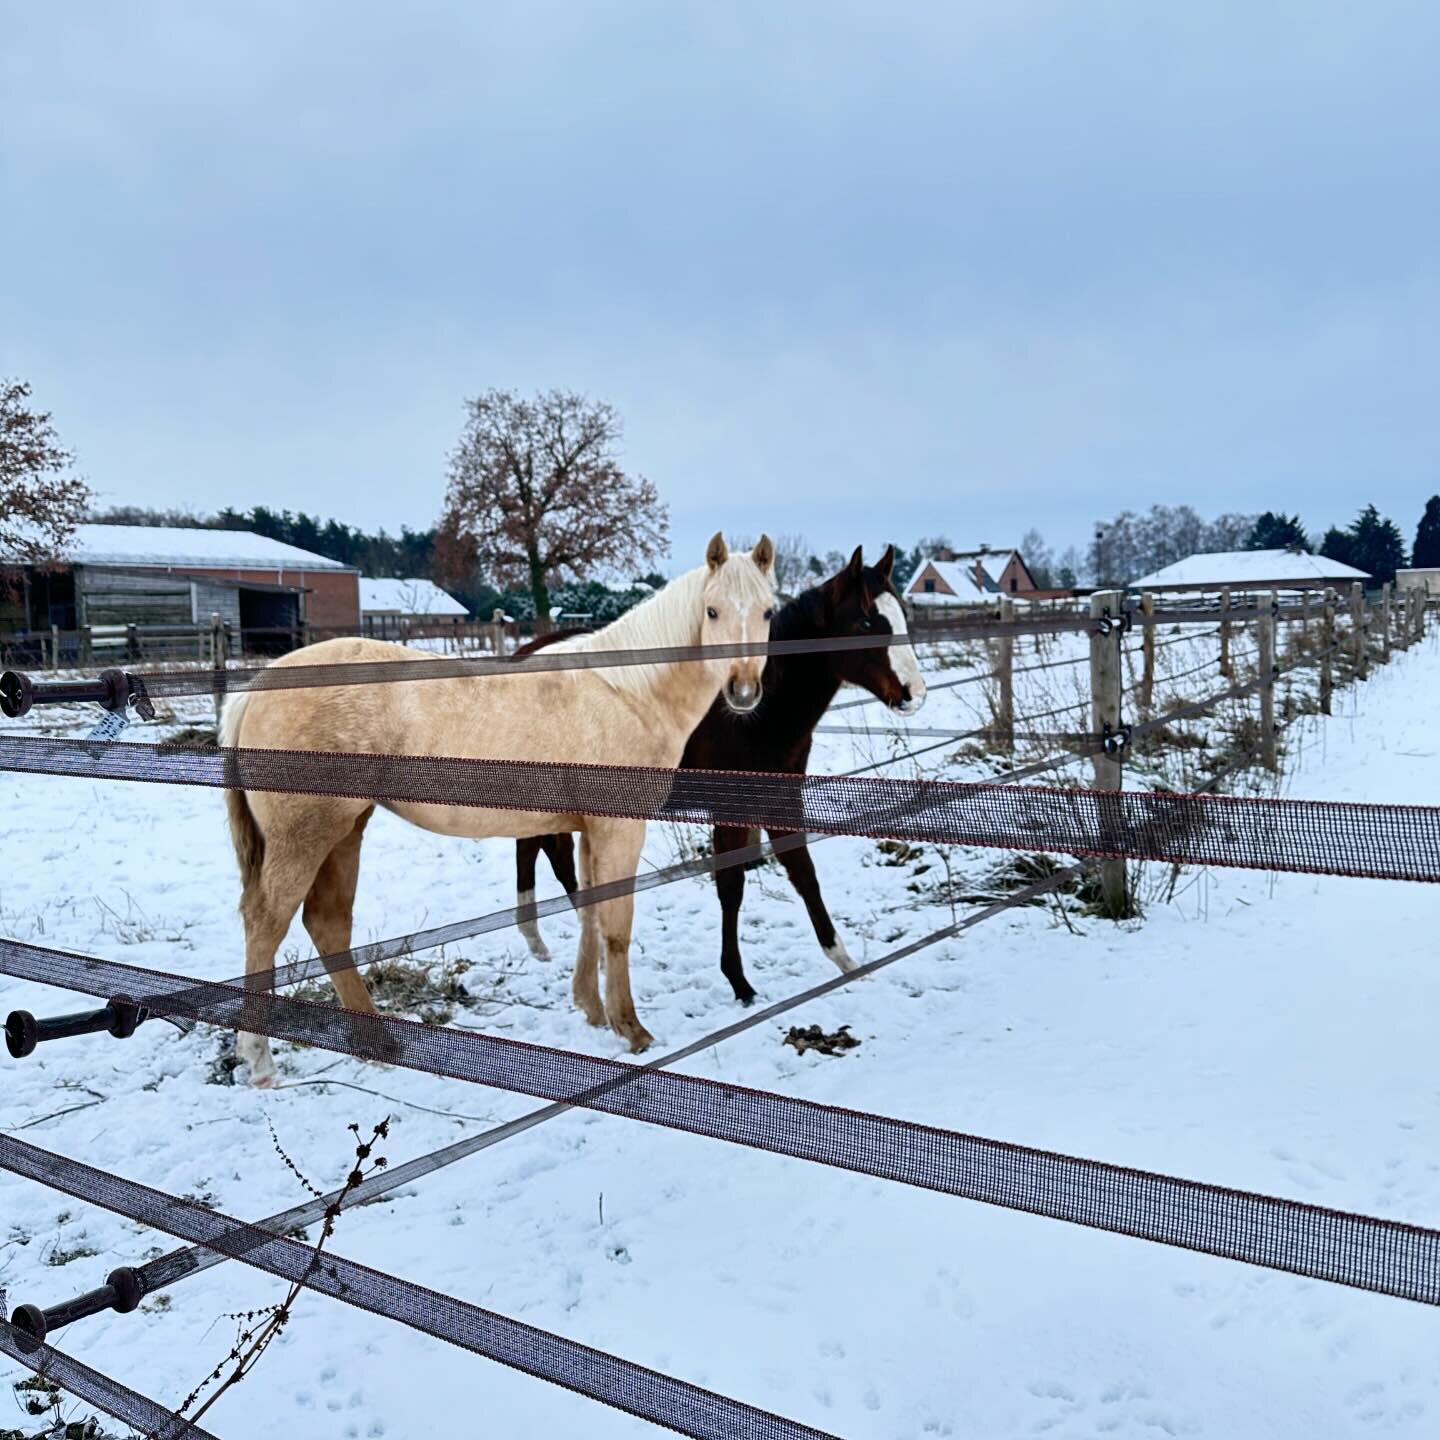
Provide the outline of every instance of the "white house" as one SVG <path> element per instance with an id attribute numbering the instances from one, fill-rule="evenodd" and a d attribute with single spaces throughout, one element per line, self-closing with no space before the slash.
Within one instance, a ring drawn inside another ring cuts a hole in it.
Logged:
<path id="1" fill-rule="evenodd" d="M 904 598 L 916 606 L 937 608 L 995 604 L 1003 594 L 1022 599 L 1037 587 L 1020 553 L 1013 549 L 983 549 L 967 552 L 942 551 L 922 562 L 903 591 Z"/>
<path id="2" fill-rule="evenodd" d="M 1199 553 L 1132 582 L 1131 589 L 1143 591 L 1193 591 L 1299 589 L 1347 586 L 1356 581 L 1365 582 L 1372 578 L 1365 572 L 1344 563 L 1318 555 L 1284 549 Z"/>

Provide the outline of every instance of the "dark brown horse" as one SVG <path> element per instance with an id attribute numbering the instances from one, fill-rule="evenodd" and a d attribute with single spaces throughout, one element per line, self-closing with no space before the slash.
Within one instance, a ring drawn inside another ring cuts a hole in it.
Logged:
<path id="1" fill-rule="evenodd" d="M 814 728 L 843 684 L 859 685 L 901 714 L 913 714 L 924 701 L 926 689 L 913 649 L 909 645 L 769 657 L 763 671 L 761 703 L 745 717 L 737 717 L 720 704 L 714 704 L 685 746 L 680 768 L 804 773 Z M 906 634 L 905 617 L 892 581 L 893 547 L 887 549 L 878 566 L 866 567 L 858 546 L 846 568 L 777 610 L 770 624 L 770 639 L 794 641 L 866 634 Z M 823 951 L 843 972 L 855 968 L 824 904 L 808 847 L 798 846 L 777 856 L 806 907 Z M 748 1004 L 756 994 L 745 975 L 738 940 L 738 922 L 745 884 L 743 866 L 716 872 L 723 919 L 721 968 L 740 1002 Z M 520 905 L 533 904 L 537 858 L 543 849 L 567 894 L 578 889 L 572 836 L 565 833 L 517 840 L 517 888 Z M 716 855 L 744 847 L 753 838 L 745 829 L 716 826 L 712 843 Z M 526 921 L 520 927 L 534 955 L 549 958 L 535 921 Z M 516 653 L 527 653 L 554 642 L 560 636 L 544 636 Z M 772 842 L 794 832 L 769 830 Z"/>

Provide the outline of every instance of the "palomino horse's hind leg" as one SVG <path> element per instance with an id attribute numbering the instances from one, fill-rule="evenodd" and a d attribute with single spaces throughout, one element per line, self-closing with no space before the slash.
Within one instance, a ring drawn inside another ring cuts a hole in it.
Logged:
<path id="1" fill-rule="evenodd" d="M 303 922 L 321 958 L 351 949 L 354 903 L 358 880 L 361 845 L 364 830 L 373 810 L 368 810 L 356 821 L 352 830 L 334 847 L 321 865 L 304 902 Z M 375 1007 L 365 979 L 353 966 L 332 970 L 326 967 L 342 1007 L 372 1013 Z"/>
<path id="2" fill-rule="evenodd" d="M 778 858 L 793 886 L 805 905 L 823 952 L 843 974 L 855 969 L 856 965 L 836 931 L 823 899 L 808 844 L 780 852 Z M 772 845 L 796 833 L 791 831 L 767 830 Z"/>
<path id="3" fill-rule="evenodd" d="M 603 937 L 606 988 L 605 1009 L 611 1028 L 627 1041 L 632 1052 L 639 1053 L 651 1045 L 653 1038 L 640 1022 L 635 1010 L 629 978 L 629 955 L 634 905 L 633 891 L 590 907 L 598 911 L 599 928 Z M 645 824 L 637 821 L 603 821 L 593 833 L 588 883 L 593 886 L 634 877 L 644 842 Z"/>
<path id="4" fill-rule="evenodd" d="M 598 974 L 602 945 L 599 915 L 595 906 L 585 906 L 580 911 L 580 933 L 571 993 L 577 1006 L 582 1011 L 591 1025 L 600 1026 L 606 1023 L 606 1013 L 600 997 Z M 587 888 L 594 883 L 593 848 L 589 832 L 581 830 L 579 845 L 580 880 Z"/>
<path id="5" fill-rule="evenodd" d="M 264 855 L 257 874 L 245 885 L 241 903 L 246 939 L 246 984 L 268 992 L 272 983 L 267 974 L 273 969 L 275 953 L 331 850 L 352 830 L 358 817 L 352 812 L 335 815 L 329 827 L 324 822 L 327 817 L 297 813 L 292 797 L 250 796 L 252 809 L 259 803 L 270 812 L 269 823 L 259 826 L 265 836 Z M 276 1071 L 268 1035 L 243 1030 L 236 1038 L 236 1057 L 249 1065 L 251 1083 L 264 1088 L 273 1085 Z"/>

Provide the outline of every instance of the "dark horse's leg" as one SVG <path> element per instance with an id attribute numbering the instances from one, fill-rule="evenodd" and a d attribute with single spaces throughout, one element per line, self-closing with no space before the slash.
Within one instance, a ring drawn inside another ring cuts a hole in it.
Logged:
<path id="1" fill-rule="evenodd" d="M 550 863 L 553 873 L 568 895 L 574 895 L 579 887 L 576 868 L 574 836 L 569 831 L 540 837 L 539 842 Z"/>
<path id="2" fill-rule="evenodd" d="M 516 840 L 517 902 L 519 906 L 534 905 L 537 861 L 547 837 L 528 837 Z M 550 954 L 540 934 L 537 921 L 532 917 L 519 919 L 518 927 L 531 953 L 539 960 L 550 960 Z"/>
<path id="3" fill-rule="evenodd" d="M 827 957 L 844 973 L 857 968 L 836 931 L 823 899 L 808 845 L 801 845 L 781 851 L 778 857 L 792 885 L 805 904 L 821 947 Z M 773 845 L 797 832 L 774 830 L 766 830 Z"/>
<path id="4" fill-rule="evenodd" d="M 749 1005 L 757 994 L 745 976 L 739 945 L 738 922 L 745 887 L 744 866 L 738 864 L 715 872 L 715 879 L 722 910 L 722 945 L 721 968 L 739 1002 Z M 713 831 L 713 851 L 716 857 L 743 848 L 751 842 L 752 833 L 742 828 L 716 826 Z"/>

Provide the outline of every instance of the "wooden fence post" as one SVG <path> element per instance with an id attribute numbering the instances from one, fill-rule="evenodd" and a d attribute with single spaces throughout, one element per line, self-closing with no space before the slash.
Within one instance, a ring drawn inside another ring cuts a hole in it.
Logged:
<path id="1" fill-rule="evenodd" d="M 50 656 L 50 668 L 52 673 L 58 671 L 60 659 L 60 633 L 58 625 L 52 624 L 50 628 L 51 633 Z"/>
<path id="2" fill-rule="evenodd" d="M 1321 713 L 1328 716 L 1332 713 L 1333 678 L 1333 657 L 1336 640 L 1336 592 L 1328 587 L 1324 592 L 1322 638 L 1322 655 L 1319 686 L 1319 703 Z"/>
<path id="3" fill-rule="evenodd" d="M 1155 626 L 1151 623 L 1146 623 L 1143 628 L 1142 642 L 1143 666 L 1140 694 L 1140 708 L 1143 719 L 1149 719 L 1153 708 L 1153 696 L 1155 672 Z M 1141 598 L 1141 613 L 1148 620 L 1153 619 L 1155 608 L 1155 598 L 1153 592 L 1144 592 Z"/>
<path id="4" fill-rule="evenodd" d="M 1261 764 L 1267 769 L 1273 771 L 1277 768 L 1274 698 L 1274 684 L 1277 673 L 1275 657 L 1277 595 L 1272 591 L 1262 592 L 1258 598 L 1262 612 L 1257 621 L 1258 667 L 1261 736 L 1260 741 Z"/>
<path id="5" fill-rule="evenodd" d="M 1350 613 L 1352 624 L 1352 642 L 1354 654 L 1354 666 L 1357 679 L 1365 679 L 1368 675 L 1368 645 L 1367 641 L 1364 588 L 1362 582 L 1355 582 L 1351 584 L 1350 605 Z"/>
<path id="6" fill-rule="evenodd" d="M 1222 677 L 1228 679 L 1233 675 L 1230 657 L 1231 622 L 1226 618 L 1231 607 L 1231 596 L 1228 587 L 1221 590 L 1220 609 L 1222 617 L 1220 629 L 1220 647 L 1219 670 Z"/>
<path id="7" fill-rule="evenodd" d="M 210 619 L 210 657 L 212 671 L 222 673 L 226 670 L 228 641 L 221 615 L 217 612 L 212 612 Z M 214 707 L 218 744 L 220 723 L 224 696 L 223 681 L 216 680 L 213 686 Z"/>
<path id="8" fill-rule="evenodd" d="M 1091 595 L 1090 614 L 1097 624 L 1090 637 L 1091 725 L 1093 735 L 1118 732 L 1121 722 L 1122 676 L 1121 670 L 1122 634 L 1118 622 L 1123 613 L 1125 597 L 1121 591 L 1104 591 Z M 1106 860 L 1100 866 L 1103 913 L 1112 918 L 1121 918 L 1128 914 L 1127 874 L 1125 860 Z M 1094 785 L 1097 790 L 1118 791 L 1122 788 L 1122 765 L 1118 754 L 1102 752 L 1094 756 Z M 1098 623 L 1107 613 L 1117 623 L 1101 634 Z"/>
<path id="9" fill-rule="evenodd" d="M 1381 604 L 1382 618 L 1382 663 L 1388 663 L 1392 654 L 1391 621 L 1392 617 L 1392 599 L 1394 587 L 1393 582 L 1386 582 L 1382 587 L 1382 600 Z"/>
<path id="10" fill-rule="evenodd" d="M 492 649 L 497 657 L 505 654 L 505 619 L 503 609 L 495 608 L 492 613 Z"/>
<path id="11" fill-rule="evenodd" d="M 1014 638 L 1010 633 L 999 637 L 995 674 L 998 690 L 996 709 L 994 717 L 995 727 L 994 745 L 1006 754 L 1014 754 L 1014 717 L 1013 684 Z M 1004 623 L 1014 622 L 1014 601 L 1008 595 L 1000 597 L 999 618 Z"/>

